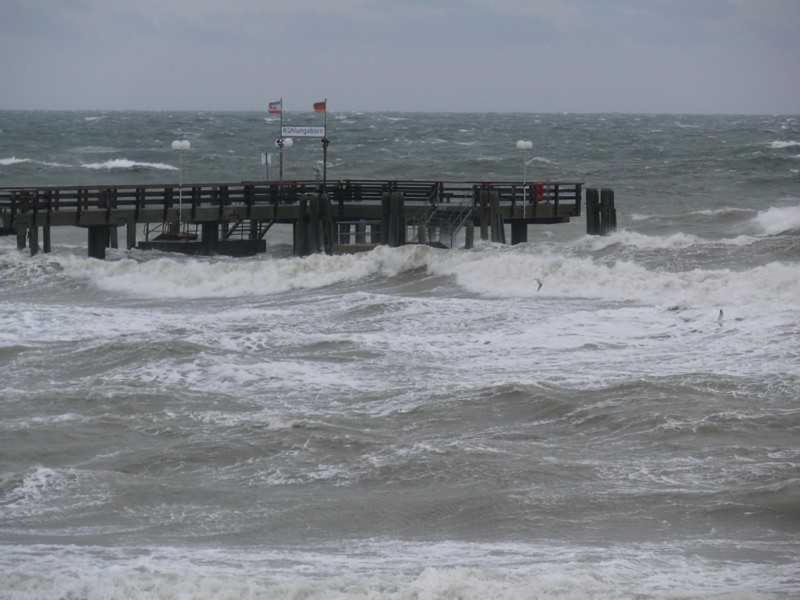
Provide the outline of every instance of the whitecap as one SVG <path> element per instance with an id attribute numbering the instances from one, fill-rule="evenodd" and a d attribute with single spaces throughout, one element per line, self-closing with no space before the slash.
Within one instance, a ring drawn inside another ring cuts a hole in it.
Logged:
<path id="1" fill-rule="evenodd" d="M 771 235 L 776 235 L 781 233 L 800 229 L 800 205 L 793 206 L 771 207 L 765 210 L 761 211 L 754 217 L 753 222 L 764 234 Z"/>
<path id="2" fill-rule="evenodd" d="M 791 140 L 788 141 L 776 140 L 769 143 L 768 146 L 772 149 L 783 149 L 792 147 L 796 147 L 800 146 L 800 142 Z"/>
<path id="3" fill-rule="evenodd" d="M 0 166 L 12 166 L 18 164 L 34 164 L 51 167 L 60 168 L 67 168 L 73 166 L 71 165 L 62 163 L 38 160 L 27 158 L 22 158 L 10 157 L 8 158 L 0 159 Z"/>
<path id="4" fill-rule="evenodd" d="M 177 171 L 178 168 L 168 164 L 163 163 L 143 162 L 135 161 L 123 158 L 118 158 L 102 162 L 92 163 L 81 163 L 81 167 L 94 170 L 123 170 L 121 169 L 134 170 L 148 169 Z"/>

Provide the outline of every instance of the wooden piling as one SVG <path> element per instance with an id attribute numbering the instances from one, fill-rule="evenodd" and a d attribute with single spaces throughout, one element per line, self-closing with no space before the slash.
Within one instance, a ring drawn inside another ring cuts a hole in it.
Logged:
<path id="1" fill-rule="evenodd" d="M 128 250 L 135 248 L 136 244 L 137 228 L 136 230 L 137 225 L 135 220 L 131 219 L 126 222 L 126 246 Z"/>
<path id="2" fill-rule="evenodd" d="M 388 245 L 390 244 L 389 235 L 390 230 L 391 200 L 391 191 L 385 191 L 381 197 L 381 224 L 380 228 L 381 238 L 381 243 Z"/>
<path id="3" fill-rule="evenodd" d="M 474 222 L 471 216 L 469 217 L 465 223 L 465 244 L 464 249 L 472 249 L 474 245 Z"/>
<path id="4" fill-rule="evenodd" d="M 117 226 L 113 225 L 108 227 L 108 247 L 115 249 L 119 248 L 118 247 L 118 230 Z"/>
<path id="5" fill-rule="evenodd" d="M 307 220 L 308 226 L 307 240 L 308 244 L 307 251 L 311 254 L 320 252 L 324 246 L 321 239 L 322 234 L 322 230 L 320 226 L 320 208 L 319 197 L 316 195 L 310 195 L 308 198 L 308 216 Z"/>
<path id="6" fill-rule="evenodd" d="M 219 242 L 219 222 L 203 222 L 201 225 L 201 238 L 203 253 L 209 255 L 215 253 Z"/>
<path id="7" fill-rule="evenodd" d="M 39 251 L 39 230 L 38 226 L 34 224 L 28 228 L 29 247 L 31 256 L 35 256 Z"/>
<path id="8" fill-rule="evenodd" d="M 17 244 L 17 250 L 24 250 L 27 245 L 27 226 L 17 226 L 16 230 Z"/>
<path id="9" fill-rule="evenodd" d="M 486 189 L 481 189 L 479 193 L 479 211 L 480 233 L 480 240 L 489 240 L 490 211 L 489 206 L 489 191 Z"/>
<path id="10" fill-rule="evenodd" d="M 294 254 L 297 256 L 306 256 L 308 253 L 308 235 L 307 212 L 307 201 L 304 197 L 298 201 L 297 218 L 294 223 L 293 236 Z"/>
<path id="11" fill-rule="evenodd" d="M 491 241 L 493 242 L 504 243 L 505 239 L 504 226 L 503 218 L 499 210 L 499 197 L 496 191 L 489 191 L 489 206 L 491 229 Z"/>
<path id="12" fill-rule="evenodd" d="M 108 226 L 102 225 L 88 226 L 88 256 L 92 258 L 105 259 L 108 234 Z"/>
<path id="13" fill-rule="evenodd" d="M 521 221 L 516 221 L 511 223 L 511 244 L 514 245 L 527 242 L 528 230 L 527 222 Z"/>
<path id="14" fill-rule="evenodd" d="M 403 214 L 404 200 L 402 193 L 398 192 L 391 192 L 388 197 L 389 211 L 388 227 L 389 229 L 387 238 L 389 246 L 396 247 L 405 243 L 405 226 Z"/>
<path id="15" fill-rule="evenodd" d="M 616 213 L 614 201 L 614 190 L 607 188 L 603 188 L 600 192 L 600 201 L 602 209 L 602 232 L 604 235 L 616 230 Z"/>
<path id="16" fill-rule="evenodd" d="M 586 231 L 587 235 L 600 235 L 599 195 L 598 190 L 594 188 L 586 188 Z"/>
<path id="17" fill-rule="evenodd" d="M 50 224 L 49 211 L 45 217 L 45 221 L 42 227 L 43 247 L 42 249 L 44 253 L 51 253 L 51 228 Z"/>
<path id="18" fill-rule="evenodd" d="M 418 224 L 416 230 L 417 228 L 417 239 L 418 243 L 423 244 L 428 244 L 428 227 L 424 224 Z"/>

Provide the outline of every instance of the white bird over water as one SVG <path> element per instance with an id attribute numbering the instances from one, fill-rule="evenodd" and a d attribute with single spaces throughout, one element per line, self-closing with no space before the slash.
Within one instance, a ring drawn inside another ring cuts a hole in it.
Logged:
<path id="1" fill-rule="evenodd" d="M 539 278 L 535 278 L 535 281 L 538 283 L 537 292 L 542 289 L 543 283 Z"/>

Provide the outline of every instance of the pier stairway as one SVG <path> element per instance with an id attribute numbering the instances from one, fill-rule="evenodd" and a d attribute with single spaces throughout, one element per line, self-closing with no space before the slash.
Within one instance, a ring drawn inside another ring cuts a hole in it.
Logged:
<path id="1" fill-rule="evenodd" d="M 431 208 L 421 221 L 415 225 L 410 239 L 415 239 L 417 243 L 426 243 L 437 247 L 454 248 L 458 234 L 468 220 L 472 218 L 473 208 L 472 204 L 444 204 L 440 203 L 431 206 Z"/>

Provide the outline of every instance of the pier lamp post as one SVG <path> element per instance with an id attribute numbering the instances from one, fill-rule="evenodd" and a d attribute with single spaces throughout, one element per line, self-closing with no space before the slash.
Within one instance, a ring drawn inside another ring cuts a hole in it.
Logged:
<path id="1" fill-rule="evenodd" d="M 178 151 L 179 161 L 179 201 L 178 224 L 178 233 L 180 233 L 182 221 L 182 184 L 183 162 L 183 152 L 190 150 L 191 146 L 190 142 L 187 140 L 176 140 L 172 142 L 171 147 L 173 150 Z"/>
<path id="2" fill-rule="evenodd" d="M 526 160 L 526 156 L 525 152 L 530 150 L 533 148 L 533 144 L 531 140 L 518 140 L 516 143 L 516 148 L 522 151 L 523 181 L 523 219 L 526 219 L 527 189 L 527 167 L 533 160 L 533 158 Z"/>

